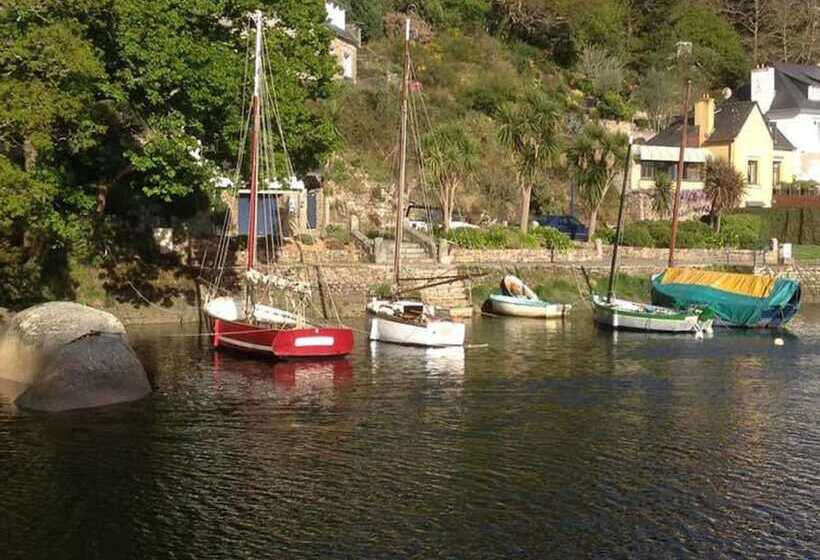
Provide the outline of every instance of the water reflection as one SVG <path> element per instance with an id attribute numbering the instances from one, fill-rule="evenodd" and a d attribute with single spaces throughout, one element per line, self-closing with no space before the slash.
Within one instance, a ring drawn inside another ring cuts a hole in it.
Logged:
<path id="1" fill-rule="evenodd" d="M 212 351 L 212 369 L 215 385 L 219 386 L 227 382 L 226 376 L 241 376 L 252 382 L 267 380 L 271 381 L 278 399 L 292 403 L 332 404 L 337 391 L 351 384 L 353 380 L 353 367 L 349 359 L 274 361 L 253 359 L 219 351 Z"/>
<path id="2" fill-rule="evenodd" d="M 423 347 L 407 346 L 371 341 L 370 345 L 371 361 L 371 366 L 374 373 L 384 370 L 395 368 L 399 363 L 404 368 L 417 371 L 421 370 L 432 376 L 450 376 L 454 378 L 462 378 L 465 370 L 465 348 L 458 347 L 427 348 Z"/>

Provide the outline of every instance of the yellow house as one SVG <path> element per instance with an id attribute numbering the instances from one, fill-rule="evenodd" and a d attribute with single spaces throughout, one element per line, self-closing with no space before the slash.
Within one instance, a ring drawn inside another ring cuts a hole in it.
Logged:
<path id="1" fill-rule="evenodd" d="M 682 186 L 683 213 L 708 212 L 708 202 L 702 194 L 705 165 L 710 159 L 717 158 L 728 161 L 746 177 L 748 188 L 740 205 L 749 207 L 771 207 L 773 191 L 779 184 L 793 181 L 795 148 L 775 125 L 767 120 L 756 103 L 749 101 L 728 101 L 716 106 L 713 98 L 705 97 L 696 103 L 689 120 Z M 659 173 L 666 173 L 674 182 L 676 178 L 681 138 L 682 119 L 675 123 L 638 148 L 638 157 L 632 173 L 632 189 L 641 192 L 649 193 L 655 187 L 655 180 Z"/>

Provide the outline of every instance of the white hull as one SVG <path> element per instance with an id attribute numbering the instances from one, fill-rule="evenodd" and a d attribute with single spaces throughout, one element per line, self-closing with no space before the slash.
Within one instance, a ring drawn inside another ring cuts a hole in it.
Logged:
<path id="1" fill-rule="evenodd" d="M 368 311 L 370 323 L 369 336 L 370 340 L 399 344 L 432 347 L 463 346 L 465 339 L 465 327 L 463 323 L 428 318 L 424 322 L 415 323 L 403 320 L 396 316 L 390 316 L 391 310 L 396 310 L 405 305 L 410 304 L 423 305 L 415 302 L 397 302 L 375 301 L 368 304 Z"/>
<path id="2" fill-rule="evenodd" d="M 699 316 L 693 313 L 677 312 L 663 308 L 635 303 L 624 300 L 616 300 L 612 303 L 608 303 L 601 297 L 593 296 L 593 319 L 600 324 L 615 329 L 627 329 L 654 332 L 682 333 L 707 331 L 711 329 L 712 320 L 700 321 Z"/>
<path id="3" fill-rule="evenodd" d="M 491 300 L 491 304 L 493 312 L 500 315 L 529 318 L 560 318 L 566 315 L 572 307 L 570 305 L 558 304 L 550 304 L 539 306 L 503 302 L 496 300 Z"/>

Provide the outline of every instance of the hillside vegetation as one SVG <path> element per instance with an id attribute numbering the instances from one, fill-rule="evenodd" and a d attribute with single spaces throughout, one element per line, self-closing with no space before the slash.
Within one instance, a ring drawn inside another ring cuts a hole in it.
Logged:
<path id="1" fill-rule="evenodd" d="M 600 120 L 633 121 L 644 127 L 661 128 L 678 110 L 682 78 L 689 75 L 701 91 L 740 86 L 752 65 L 774 59 L 813 63 L 820 53 L 818 10 L 796 8 L 781 0 L 346 0 L 349 19 L 361 25 L 364 39 L 359 61 L 360 80 L 356 86 L 332 79 L 335 72 L 323 2 L 283 0 L 19 0 L 0 4 L 0 268 L 0 305 L 18 306 L 45 298 L 73 296 L 69 262 L 115 271 L 124 260 L 150 278 L 145 264 L 156 258 L 149 231 L 156 225 L 180 227 L 190 233 L 209 232 L 223 210 L 213 178 L 234 166 L 243 120 L 243 95 L 248 51 L 247 12 L 260 8 L 281 22 L 267 34 L 284 131 L 297 174 L 323 167 L 339 192 L 362 202 L 389 197 L 397 134 L 402 14 L 413 11 L 414 88 L 424 93 L 415 107 L 417 145 L 431 157 L 426 176 L 411 175 L 412 198 L 442 207 L 442 193 L 475 219 L 526 224 L 527 211 L 566 211 L 570 182 L 577 185 L 581 212 L 593 222 L 599 212 L 606 223 L 626 138 L 597 125 Z M 691 57 L 677 57 L 677 42 L 692 42 Z"/>

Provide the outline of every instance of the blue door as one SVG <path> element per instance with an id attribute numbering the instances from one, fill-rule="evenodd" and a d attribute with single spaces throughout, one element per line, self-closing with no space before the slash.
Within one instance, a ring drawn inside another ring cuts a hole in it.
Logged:
<path id="1" fill-rule="evenodd" d="M 311 190 L 307 192 L 307 224 L 309 229 L 316 229 L 318 223 L 317 208 L 318 196 L 317 198 L 318 190 Z"/>
<path id="2" fill-rule="evenodd" d="M 277 216 L 278 208 L 276 196 L 260 194 L 257 200 L 257 236 L 268 236 L 275 237 L 278 230 L 278 225 Z M 241 194 L 239 200 L 238 230 L 240 235 L 247 235 L 248 227 L 249 206 L 250 198 L 249 194 Z"/>

